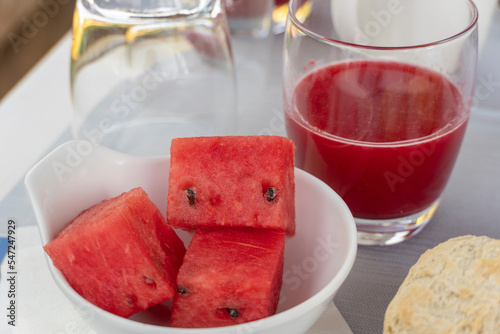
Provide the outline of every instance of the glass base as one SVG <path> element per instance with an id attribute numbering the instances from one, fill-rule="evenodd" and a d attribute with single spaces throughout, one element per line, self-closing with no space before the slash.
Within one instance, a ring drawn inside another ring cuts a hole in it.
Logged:
<path id="1" fill-rule="evenodd" d="M 397 244 L 406 240 L 419 233 L 428 223 L 431 219 L 439 204 L 439 199 L 430 206 L 421 212 L 405 217 L 390 219 L 383 219 L 379 220 L 375 219 L 367 219 L 355 218 L 357 228 L 358 242 L 359 245 L 368 246 L 380 246 Z"/>

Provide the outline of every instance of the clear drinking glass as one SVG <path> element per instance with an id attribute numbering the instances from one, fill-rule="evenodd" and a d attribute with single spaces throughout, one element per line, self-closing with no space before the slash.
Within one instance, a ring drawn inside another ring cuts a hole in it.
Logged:
<path id="1" fill-rule="evenodd" d="M 272 13 L 274 5 L 274 0 L 223 0 L 231 33 L 236 36 L 243 36 L 259 38 L 263 38 L 267 37 L 271 29 L 272 17 Z"/>
<path id="2" fill-rule="evenodd" d="M 386 245 L 400 242 L 417 233 L 427 224 L 434 214 L 459 152 L 469 116 L 473 95 L 477 57 L 477 10 L 470 0 L 416 0 L 291 0 L 286 32 L 283 71 L 283 90 L 285 118 L 288 136 L 296 143 L 296 166 L 317 176 L 333 188 L 346 201 L 357 223 L 359 245 Z M 307 4 L 310 8 L 309 16 L 300 15 L 299 9 Z"/>
<path id="3" fill-rule="evenodd" d="M 126 153 L 147 156 L 157 156 L 168 155 L 171 139 L 175 137 L 234 134 L 236 123 L 236 102 L 233 63 L 227 21 L 220 0 L 158 0 L 152 1 L 78 0 L 75 8 L 71 61 L 71 86 L 74 104 L 73 121 L 73 131 L 76 138 L 87 140 L 96 145 L 101 144 Z"/>

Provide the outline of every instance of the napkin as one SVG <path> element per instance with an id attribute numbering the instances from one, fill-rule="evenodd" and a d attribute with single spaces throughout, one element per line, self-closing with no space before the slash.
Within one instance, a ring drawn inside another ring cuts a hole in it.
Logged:
<path id="1" fill-rule="evenodd" d="M 0 301 L 0 309 L 4 311 L 13 299 L 15 302 L 15 327 L 8 324 L 9 319 L 2 314 L 0 322 L 0 333 L 9 334 L 30 334 L 34 333 L 41 334 L 69 333 L 76 334 L 98 334 L 88 326 L 52 280 L 44 255 L 37 226 L 19 227 L 16 234 L 16 249 L 15 258 L 16 262 L 15 289 L 15 299 L 9 297 L 10 284 L 6 281 L 9 277 L 6 258 L 2 261 L 1 270 Z M 314 326 L 306 334 L 322 334 L 331 333 L 348 334 L 352 333 L 339 311 L 332 302 Z"/>

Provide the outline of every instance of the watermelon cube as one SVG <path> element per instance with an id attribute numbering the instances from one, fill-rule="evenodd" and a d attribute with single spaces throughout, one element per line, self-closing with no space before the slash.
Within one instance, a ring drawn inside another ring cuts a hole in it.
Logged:
<path id="1" fill-rule="evenodd" d="M 55 239 L 43 247 L 52 260 L 54 266 L 60 270 L 74 290 L 90 302 L 107 311 L 123 317 L 128 317 L 151 306 L 172 298 L 177 291 L 176 278 L 185 250 L 185 246 L 176 233 L 166 222 L 160 212 L 142 188 L 135 188 L 114 198 L 101 202 L 84 211 L 60 232 Z"/>
<path id="2" fill-rule="evenodd" d="M 292 236 L 295 232 L 294 145 L 288 138 L 276 136 L 227 136 L 223 137 L 207 137 L 175 138 L 171 144 L 171 164 L 169 174 L 169 185 L 167 205 L 167 222 L 175 227 L 189 230 L 204 227 L 224 226 L 266 228 L 281 230 Z"/>
<path id="3" fill-rule="evenodd" d="M 188 248 L 177 278 L 178 290 L 173 301 L 171 320 L 171 326 L 188 328 L 229 326 L 259 319 L 272 315 L 276 312 L 282 281 L 284 257 L 285 233 L 278 230 L 247 228 L 215 227 L 197 229 Z"/>

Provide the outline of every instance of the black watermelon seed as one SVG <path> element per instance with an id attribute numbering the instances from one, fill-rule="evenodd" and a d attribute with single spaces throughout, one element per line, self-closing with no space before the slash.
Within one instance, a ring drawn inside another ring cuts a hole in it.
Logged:
<path id="1" fill-rule="evenodd" d="M 268 202 L 272 202 L 275 198 L 275 192 L 273 187 L 268 187 L 264 195 L 266 199 Z"/>
<path id="2" fill-rule="evenodd" d="M 182 295 L 184 295 L 188 293 L 189 291 L 189 289 L 185 287 L 181 286 L 178 286 L 177 293 L 178 293 Z"/>
<path id="3" fill-rule="evenodd" d="M 226 308 L 226 310 L 231 318 L 234 319 L 238 317 L 239 315 L 239 313 L 237 309 L 230 308 Z"/>
<path id="4" fill-rule="evenodd" d="M 187 197 L 189 203 L 192 207 L 195 203 L 195 193 L 193 189 L 191 188 L 187 188 L 185 191 L 185 193 Z"/>

